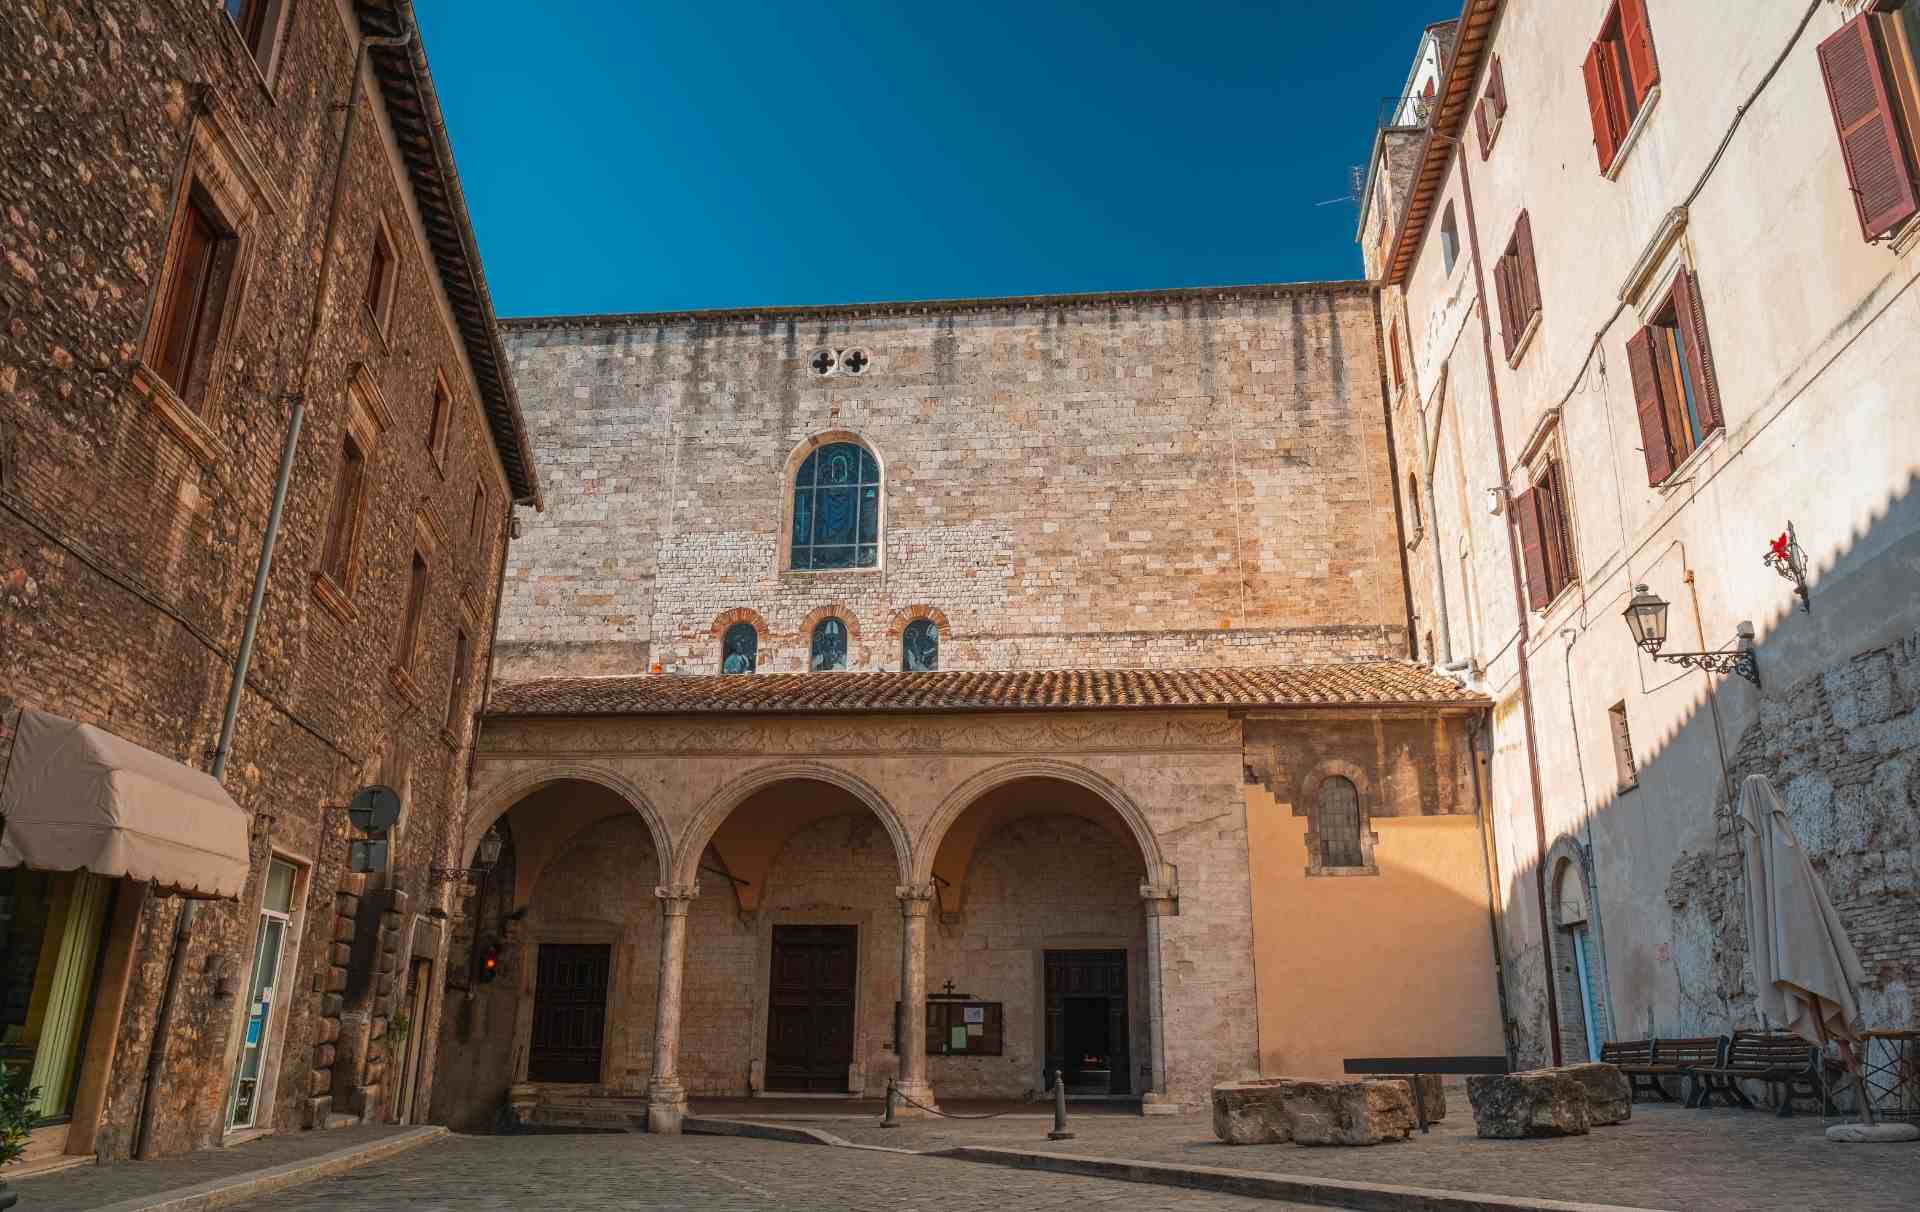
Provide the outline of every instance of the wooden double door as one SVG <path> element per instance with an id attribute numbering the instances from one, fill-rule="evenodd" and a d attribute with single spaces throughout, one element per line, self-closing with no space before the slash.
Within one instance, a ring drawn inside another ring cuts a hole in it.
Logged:
<path id="1" fill-rule="evenodd" d="M 528 1080 L 537 1082 L 592 1083 L 600 1081 L 611 953 L 610 944 L 566 944 L 542 943 L 538 945 L 533 1018 L 528 1059 Z"/>
<path id="2" fill-rule="evenodd" d="M 857 964 L 857 929 L 852 926 L 774 926 L 772 938 L 765 1087 L 769 1091 L 806 1092 L 846 1092 L 854 1048 Z"/>
<path id="3" fill-rule="evenodd" d="M 1051 1083 L 1054 1071 L 1062 1072 L 1069 1093 L 1088 1095 L 1124 1095 L 1131 1092 L 1131 1065 L 1128 1041 L 1128 987 L 1127 958 L 1125 950 L 1052 950 L 1045 952 L 1046 1052 L 1046 1082 Z"/>

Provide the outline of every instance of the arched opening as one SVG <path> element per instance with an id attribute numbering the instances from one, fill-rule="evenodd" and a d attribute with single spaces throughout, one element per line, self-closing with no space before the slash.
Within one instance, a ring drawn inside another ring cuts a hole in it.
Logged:
<path id="1" fill-rule="evenodd" d="M 772 771 L 719 795 L 690 832 L 681 881 L 701 886 L 688 911 L 677 1077 L 690 1095 L 878 1094 L 896 1071 L 893 1010 L 901 991 L 902 924 L 897 891 L 907 872 L 906 836 L 890 806 L 862 782 L 824 770 Z"/>
<path id="2" fill-rule="evenodd" d="M 1107 796 L 1086 782 L 1030 773 L 987 786 L 969 799 L 938 835 L 929 863 L 941 911 L 928 939 L 927 964 L 930 1016 L 941 1030 L 929 1032 L 930 1081 L 947 1098 L 1003 1098 L 1046 1089 L 1053 1069 L 1063 1071 L 1070 1095 L 1136 1097 L 1151 1086 L 1147 918 L 1140 890 L 1158 863 L 1144 853 L 1135 827 Z M 943 993 L 962 998 L 958 1022 L 938 1009 Z M 981 1004 L 977 1024 L 964 1011 L 971 1002 Z"/>
<path id="3" fill-rule="evenodd" d="M 1601 1044 L 1611 1037 L 1605 992 L 1605 967 L 1592 921 L 1589 893 L 1580 862 L 1574 857 L 1561 857 L 1554 869 L 1551 903 L 1553 920 L 1550 932 L 1556 988 L 1562 1056 L 1567 1064 L 1599 1060 Z"/>

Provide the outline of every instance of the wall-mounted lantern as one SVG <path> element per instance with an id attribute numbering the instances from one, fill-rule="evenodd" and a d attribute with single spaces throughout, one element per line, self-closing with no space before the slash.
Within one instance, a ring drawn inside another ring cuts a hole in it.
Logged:
<path id="1" fill-rule="evenodd" d="M 433 866 L 429 872 L 429 880 L 436 883 L 459 879 L 482 879 L 497 863 L 504 847 L 504 842 L 496 829 L 490 827 L 477 844 L 474 866 L 462 868 Z"/>
<path id="2" fill-rule="evenodd" d="M 1650 592 L 1645 584 L 1635 585 L 1635 594 L 1623 613 L 1636 645 L 1655 659 L 1721 674 L 1733 673 L 1745 678 L 1758 688 L 1761 684 L 1755 655 L 1750 646 L 1753 628 L 1750 623 L 1739 623 L 1735 644 L 1730 648 L 1709 652 L 1679 653 L 1661 653 L 1666 640 L 1668 603 Z"/>
<path id="3" fill-rule="evenodd" d="M 1789 519 L 1785 531 L 1770 543 L 1763 561 L 1781 576 L 1794 584 L 1794 591 L 1801 599 L 1803 612 L 1810 612 L 1810 591 L 1806 577 L 1807 565 L 1804 551 L 1799 545 L 1793 524 Z"/>

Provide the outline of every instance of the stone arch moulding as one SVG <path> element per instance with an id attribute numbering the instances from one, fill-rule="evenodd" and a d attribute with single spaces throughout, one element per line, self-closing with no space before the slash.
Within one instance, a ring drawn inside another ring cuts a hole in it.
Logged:
<path id="1" fill-rule="evenodd" d="M 1548 915 L 1545 932 L 1553 979 L 1563 985 L 1556 1003 L 1563 1021 L 1552 1024 L 1565 1045 L 1569 1032 L 1562 1026 L 1569 1016 L 1583 1012 L 1577 999 L 1577 979 L 1562 981 L 1573 963 L 1562 919 L 1562 881 L 1567 875 L 1575 879 L 1584 902 L 1584 918 L 1579 922 L 1587 931 L 1594 953 L 1591 971 L 1598 1018 L 1597 1029 L 1609 1034 L 1615 1022 L 1611 983 L 1607 970 L 1607 950 L 1603 917 L 1598 899 L 1591 850 L 1574 835 L 1562 835 L 1549 849 L 1542 863 L 1549 889 Z"/>
<path id="2" fill-rule="evenodd" d="M 861 640 L 861 635 L 858 620 L 851 610 L 840 604 L 836 603 L 819 607 L 810 612 L 801 623 L 798 636 L 804 641 L 810 641 L 815 627 L 821 622 L 830 617 L 838 619 L 847 626 L 849 642 Z"/>
<path id="3" fill-rule="evenodd" d="M 729 814 L 755 792 L 781 781 L 806 780 L 826 783 L 846 791 L 872 811 L 886 829 L 895 848 L 897 868 L 902 884 L 914 882 L 906 877 L 912 868 L 912 846 L 903 821 L 886 797 L 865 780 L 845 770 L 821 762 L 777 762 L 748 771 L 720 788 L 704 801 L 681 835 L 672 866 L 663 869 L 673 871 L 673 884 L 686 887 L 697 883 L 699 865 L 707 847 Z"/>
<path id="4" fill-rule="evenodd" d="M 1292 812 L 1309 820 L 1309 829 L 1305 837 L 1308 861 L 1306 871 L 1309 876 L 1378 873 L 1376 853 L 1378 834 L 1372 827 L 1374 812 L 1374 788 L 1364 768 L 1342 759 L 1330 758 L 1317 763 L 1302 779 Z M 1361 867 L 1328 867 L 1324 866 L 1320 819 L 1321 790 L 1324 783 L 1332 777 L 1344 777 L 1354 786 L 1358 799 L 1360 844 L 1363 862 Z"/>
<path id="5" fill-rule="evenodd" d="M 671 870 L 675 856 L 671 834 L 656 808 L 636 784 L 611 769 L 583 763 L 545 764 L 515 773 L 490 790 L 470 810 L 462 846 L 460 865 L 471 865 L 480 839 L 493 824 L 523 798 L 556 781 L 573 780 L 594 783 L 618 794 L 641 816 L 649 832 L 662 871 Z"/>
<path id="6" fill-rule="evenodd" d="M 931 620 L 936 628 L 943 646 L 951 637 L 947 616 L 938 608 L 922 604 L 916 604 L 895 612 L 889 624 L 887 638 L 894 641 L 900 640 L 906 628 L 910 623 L 923 619 Z"/>
<path id="7" fill-rule="evenodd" d="M 710 630 L 711 637 L 717 640 L 723 639 L 728 629 L 736 623 L 748 623 L 754 627 L 760 641 L 764 645 L 768 640 L 771 633 L 763 616 L 754 609 L 747 607 L 739 607 L 724 612 L 716 617 Z"/>
<path id="8" fill-rule="evenodd" d="M 891 471 L 888 457 L 878 444 L 863 432 L 848 427 L 832 427 L 808 435 L 793 448 L 781 466 L 777 498 L 780 502 L 780 525 L 774 547 L 774 574 L 813 575 L 817 570 L 796 570 L 792 568 L 791 557 L 795 479 L 802 463 L 818 448 L 840 442 L 849 442 L 859 445 L 872 455 L 879 469 L 879 510 L 876 563 L 872 568 L 832 570 L 845 574 L 870 574 L 885 568 L 887 563 L 888 529 L 890 518 Z"/>
<path id="9" fill-rule="evenodd" d="M 1124 820 L 1142 855 L 1147 884 L 1177 897 L 1177 870 L 1163 859 L 1156 837 L 1143 812 L 1117 784 L 1087 768 L 1061 761 L 1040 758 L 1012 760 L 979 772 L 949 792 L 921 833 L 914 855 L 911 884 L 924 885 L 933 882 L 933 867 L 940 845 L 952 825 L 979 797 L 1004 784 L 1026 778 L 1054 778 L 1081 786 L 1101 797 Z"/>

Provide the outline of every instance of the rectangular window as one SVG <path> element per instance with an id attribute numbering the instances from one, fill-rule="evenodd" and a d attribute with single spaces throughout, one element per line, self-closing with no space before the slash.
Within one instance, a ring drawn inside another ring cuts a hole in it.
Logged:
<path id="1" fill-rule="evenodd" d="M 152 347 L 152 368 L 182 400 L 188 399 L 195 383 L 196 363 L 212 343 L 217 278 L 227 237 L 206 199 L 191 189 L 174 230 L 167 273 L 155 316 L 155 340 Z"/>
<path id="2" fill-rule="evenodd" d="M 476 484 L 472 500 L 469 531 L 469 539 L 478 552 L 484 535 L 485 520 L 489 512 L 486 492 L 483 486 Z"/>
<path id="3" fill-rule="evenodd" d="M 469 655 L 468 650 L 468 639 L 464 629 L 458 629 L 456 633 L 448 704 L 445 725 L 450 731 L 455 730 L 460 713 L 467 681 Z"/>
<path id="4" fill-rule="evenodd" d="M 446 434 L 449 427 L 451 404 L 451 394 L 443 375 L 436 372 L 433 390 L 429 427 L 426 437 L 426 444 L 436 463 L 444 462 Z"/>
<path id="5" fill-rule="evenodd" d="M 1393 389 L 1397 392 L 1402 388 L 1404 376 L 1400 346 L 1397 331 L 1397 319 L 1390 322 L 1387 338 L 1390 353 Z"/>
<path id="6" fill-rule="evenodd" d="M 1563 480 L 1558 461 L 1549 461 L 1531 488 L 1514 500 L 1515 522 L 1519 526 L 1530 608 L 1542 611 L 1571 584 L 1576 576 Z"/>
<path id="7" fill-rule="evenodd" d="M 1628 361 L 1650 484 L 1658 485 L 1715 430 L 1723 427 L 1723 417 L 1696 276 L 1684 268 L 1653 314 L 1653 320 L 1628 340 Z"/>
<path id="8" fill-rule="evenodd" d="M 1637 786 L 1637 767 L 1634 758 L 1625 702 L 1620 702 L 1610 708 L 1608 713 L 1610 730 L 1616 765 L 1617 791 L 1627 791 Z"/>
<path id="9" fill-rule="evenodd" d="M 1660 76 L 1643 0 L 1618 0 L 1608 11 L 1598 36 L 1590 48 L 1583 69 L 1599 166 L 1604 174 L 1612 169 L 1627 135 Z"/>
<path id="10" fill-rule="evenodd" d="M 1920 119 L 1920 0 L 1905 0 L 1861 14 L 1820 44 L 1817 54 L 1863 236 L 1870 242 L 1883 238 L 1920 210 L 1920 157 L 1915 156 Z"/>
<path id="11" fill-rule="evenodd" d="M 1536 263 L 1528 213 L 1523 210 L 1518 217 L 1513 235 L 1495 266 L 1495 280 L 1497 300 L 1501 317 L 1506 355 L 1511 365 L 1521 350 L 1520 343 L 1541 307 Z"/>
<path id="12" fill-rule="evenodd" d="M 268 48 L 267 41 L 268 11 L 274 0 L 224 0 L 224 8 L 249 50 L 264 64 Z"/>
<path id="13" fill-rule="evenodd" d="M 396 654 L 396 663 L 402 670 L 413 670 L 417 658 L 419 639 L 429 584 L 429 572 L 426 558 L 416 551 L 413 557 L 408 590 Z"/>
<path id="14" fill-rule="evenodd" d="M 1475 120 L 1480 150 L 1483 160 L 1488 157 L 1502 125 L 1507 106 L 1500 56 L 1494 55 L 1491 60 L 1488 80 L 1485 91 L 1475 110 Z"/>
<path id="15" fill-rule="evenodd" d="M 395 259 L 391 244 L 383 225 L 375 224 L 363 302 L 381 332 L 386 333 L 389 308 L 393 291 Z"/>
<path id="16" fill-rule="evenodd" d="M 366 468 L 365 455 L 352 433 L 344 435 L 340 464 L 337 475 L 321 571 L 342 591 L 351 593 L 354 567 L 354 555 L 364 496 Z"/>
<path id="17" fill-rule="evenodd" d="M 81 872 L 44 872 L 11 866 L 0 871 L 0 955 L 0 1076 L 22 1078 L 39 1092 L 27 1108 L 37 1127 L 72 1113 L 91 1016 L 91 1011 L 117 881 Z"/>

